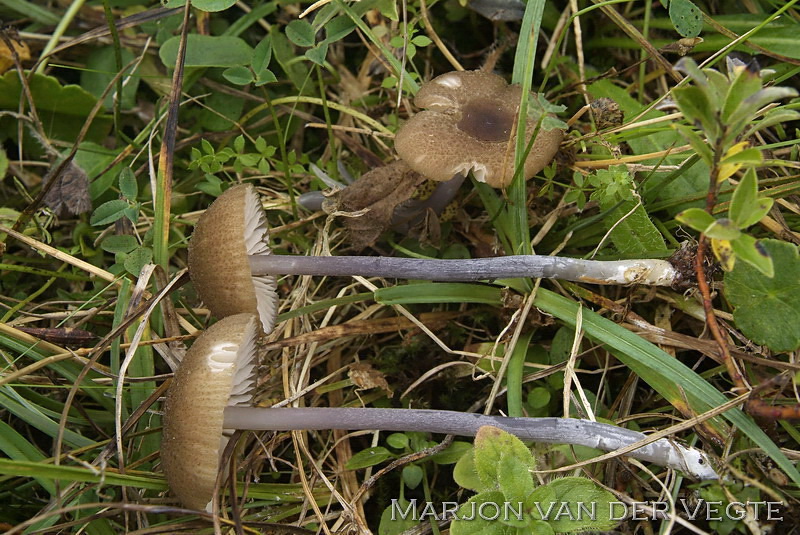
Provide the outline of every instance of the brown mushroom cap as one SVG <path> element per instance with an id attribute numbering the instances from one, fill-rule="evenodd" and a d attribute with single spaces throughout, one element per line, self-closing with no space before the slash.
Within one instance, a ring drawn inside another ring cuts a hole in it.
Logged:
<path id="1" fill-rule="evenodd" d="M 415 105 L 427 109 L 412 117 L 398 130 L 395 140 L 397 154 L 414 170 L 433 180 L 442 181 L 449 180 L 456 174 L 466 174 L 471 171 L 477 180 L 498 188 L 508 186 L 514 177 L 514 134 L 521 97 L 521 87 L 514 85 L 508 85 L 501 76 L 482 71 L 463 71 L 444 74 L 423 85 L 415 98 Z M 540 129 L 524 165 L 524 176 L 527 180 L 543 169 L 555 156 L 564 133 L 557 129 L 547 131 Z M 530 138 L 536 128 L 536 122 L 528 119 L 526 133 Z"/>
<path id="2" fill-rule="evenodd" d="M 162 467 L 170 488 L 184 506 L 206 511 L 212 499 L 219 466 L 220 456 L 227 442 L 223 427 L 223 412 L 227 405 L 249 404 L 254 383 L 254 343 L 260 329 L 255 314 L 238 314 L 226 318 L 214 324 L 199 337 L 186 354 L 174 376 L 172 384 L 167 393 L 164 409 L 161 455 Z"/>
<path id="3" fill-rule="evenodd" d="M 259 314 L 264 332 L 269 333 L 273 329 L 278 303 L 275 278 L 271 276 L 252 276 L 248 255 L 269 254 L 267 221 L 257 193 L 251 184 L 233 186 L 218 197 L 204 213 L 196 224 L 188 249 L 188 260 L 190 275 L 196 290 L 213 315 L 219 318 L 241 313 Z"/>

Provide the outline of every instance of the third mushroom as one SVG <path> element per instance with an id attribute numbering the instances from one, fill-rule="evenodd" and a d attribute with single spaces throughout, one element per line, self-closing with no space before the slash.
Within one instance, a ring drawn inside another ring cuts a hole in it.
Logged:
<path id="1" fill-rule="evenodd" d="M 416 106 L 426 109 L 408 120 L 397 133 L 395 143 L 396 152 L 412 169 L 433 180 L 446 181 L 458 174 L 465 175 L 471 172 L 476 179 L 496 188 L 507 187 L 515 175 L 514 139 L 522 94 L 521 86 L 507 84 L 502 77 L 485 71 L 458 71 L 442 75 L 423 85 L 414 100 Z M 525 129 L 526 145 L 530 144 L 532 136 L 536 135 L 524 164 L 523 175 L 526 180 L 532 177 L 550 163 L 558 150 L 563 134 L 559 129 L 545 130 L 538 127 L 537 121 L 528 118 Z"/>

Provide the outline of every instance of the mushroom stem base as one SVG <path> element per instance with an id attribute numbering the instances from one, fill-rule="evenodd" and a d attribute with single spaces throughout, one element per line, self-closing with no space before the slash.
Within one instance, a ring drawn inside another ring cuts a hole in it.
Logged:
<path id="1" fill-rule="evenodd" d="M 623 428 L 587 420 L 564 418 L 514 418 L 439 410 L 359 408 L 284 408 L 226 407 L 224 415 L 224 427 L 231 429 L 270 430 L 317 430 L 332 429 L 355 430 L 408 431 L 474 436 L 480 427 L 488 425 L 497 427 L 524 440 L 549 443 L 581 445 L 611 452 L 648 438 L 644 434 Z M 663 438 L 630 451 L 627 455 L 645 461 L 680 470 L 697 479 L 719 479 L 706 455 L 698 449 L 685 447 Z"/>
<path id="2" fill-rule="evenodd" d="M 252 275 L 285 275 L 352 276 L 379 277 L 444 281 L 474 281 L 507 278 L 551 278 L 600 284 L 642 284 L 662 286 L 670 286 L 676 281 L 677 271 L 668 261 L 654 259 L 607 261 L 600 261 L 541 255 L 523 255 L 470 259 L 422 259 L 398 257 L 340 256 L 322 257 L 318 256 L 254 255 L 249 257 Z"/>

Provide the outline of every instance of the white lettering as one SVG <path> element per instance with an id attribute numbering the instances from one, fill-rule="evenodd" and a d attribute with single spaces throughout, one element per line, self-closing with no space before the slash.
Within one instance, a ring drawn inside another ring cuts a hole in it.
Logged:
<path id="1" fill-rule="evenodd" d="M 652 514 L 651 516 L 653 520 L 660 519 L 664 519 L 668 518 L 669 504 L 668 502 L 652 502 Z"/>
<path id="2" fill-rule="evenodd" d="M 478 513 L 479 517 L 483 520 L 496 520 L 500 515 L 500 508 L 497 503 L 491 502 L 484 502 L 479 505 L 478 509 Z M 494 508 L 493 516 L 487 516 L 484 510 L 487 508 Z"/>
<path id="3" fill-rule="evenodd" d="M 625 519 L 628 515 L 628 510 L 627 505 L 623 502 L 613 501 L 609 503 L 609 520 L 621 520 Z M 615 513 L 619 507 L 623 510 L 621 516 L 615 516 Z"/>
<path id="4" fill-rule="evenodd" d="M 718 514 L 719 510 L 717 507 L 712 507 L 712 505 L 721 506 L 722 502 L 720 501 L 714 501 L 710 502 L 706 502 L 707 508 L 706 520 L 711 521 L 722 521 L 722 516 L 716 517 L 712 517 L 711 514 Z"/>
<path id="5" fill-rule="evenodd" d="M 565 502 L 562 502 L 553 520 L 559 520 L 565 516 L 571 520 L 575 521 L 572 511 L 569 506 L 569 503 Z"/>
<path id="6" fill-rule="evenodd" d="M 697 519 L 697 515 L 699 514 L 700 510 L 703 505 L 703 501 L 701 500 L 698 502 L 693 511 L 688 510 L 690 509 L 689 505 L 685 499 L 681 498 L 680 501 L 688 518 L 688 520 L 693 520 Z"/>
<path id="7" fill-rule="evenodd" d="M 549 520 L 550 513 L 555 505 L 555 502 L 549 502 L 549 506 L 545 512 L 543 512 L 540 506 L 540 502 L 534 502 L 535 507 L 540 518 L 545 521 Z"/>
<path id="8" fill-rule="evenodd" d="M 591 501 L 587 508 L 587 505 L 583 502 L 577 502 L 578 507 L 577 512 L 578 520 L 584 520 L 584 512 L 586 515 L 585 519 L 596 521 L 596 503 Z"/>
<path id="9" fill-rule="evenodd" d="M 397 499 L 392 499 L 391 507 L 392 507 L 391 517 L 392 521 L 397 520 L 396 513 L 399 513 L 400 518 L 404 520 L 408 518 L 409 514 L 411 515 L 411 520 L 417 520 L 416 515 L 416 499 L 411 499 L 405 511 L 402 511 L 401 507 Z"/>
<path id="10" fill-rule="evenodd" d="M 459 506 L 458 502 L 442 502 L 442 516 L 441 520 L 445 520 L 455 518 L 458 510 L 458 506 Z"/>
<path id="11" fill-rule="evenodd" d="M 783 504 L 780 502 L 767 502 L 767 520 L 779 521 L 783 521 L 783 516 L 773 516 L 774 513 L 776 515 L 780 513 L 779 507 Z"/>
<path id="12" fill-rule="evenodd" d="M 523 520 L 523 502 L 517 502 L 517 509 L 514 509 L 513 505 L 509 502 L 504 502 L 503 520 L 507 521 L 510 519 L 509 510 L 513 513 L 514 518 L 515 518 L 519 521 Z"/>
<path id="13" fill-rule="evenodd" d="M 436 511 L 434 507 L 433 502 L 426 502 L 426 504 L 422 511 L 415 520 L 419 520 L 422 521 L 430 519 L 435 520 L 439 520 Z"/>

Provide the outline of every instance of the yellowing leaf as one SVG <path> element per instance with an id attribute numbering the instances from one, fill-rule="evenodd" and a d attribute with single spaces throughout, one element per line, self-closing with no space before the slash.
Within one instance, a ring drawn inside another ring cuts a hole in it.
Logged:
<path id="1" fill-rule="evenodd" d="M 0 41 L 0 74 L 2 74 L 14 65 L 13 55 L 7 45 L 2 41 Z M 23 42 L 17 42 L 12 40 L 11 42 L 21 61 L 25 61 L 30 59 L 30 51 L 27 45 Z"/>
<path id="2" fill-rule="evenodd" d="M 712 239 L 711 242 L 713 251 L 715 256 L 720 263 L 724 271 L 730 271 L 733 269 L 735 262 L 735 256 L 730 240 Z"/>
<path id="3" fill-rule="evenodd" d="M 742 163 L 736 163 L 732 164 L 724 164 L 720 165 L 717 177 L 717 183 L 720 183 L 726 180 L 739 170 L 742 166 Z M 723 160 L 741 152 L 749 146 L 748 141 L 743 141 L 734 145 L 728 150 L 723 158 Z"/>

